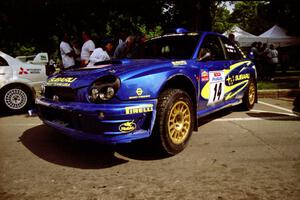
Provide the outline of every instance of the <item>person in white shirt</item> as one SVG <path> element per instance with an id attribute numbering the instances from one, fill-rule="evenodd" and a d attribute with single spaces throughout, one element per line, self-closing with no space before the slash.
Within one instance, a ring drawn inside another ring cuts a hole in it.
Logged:
<path id="1" fill-rule="evenodd" d="M 279 62 L 278 57 L 278 52 L 275 48 L 273 44 L 271 44 L 269 50 L 265 53 L 268 55 L 266 55 L 268 59 L 269 66 L 268 69 L 269 67 L 268 78 L 266 79 L 273 80 L 274 80 L 274 74 L 277 66 Z"/>
<path id="2" fill-rule="evenodd" d="M 88 64 L 90 56 L 93 52 L 95 49 L 95 45 L 93 41 L 91 39 L 90 34 L 84 31 L 83 33 L 82 31 L 82 38 L 84 42 L 84 43 L 81 49 L 81 66 L 84 67 Z"/>
<path id="3" fill-rule="evenodd" d="M 75 65 L 74 54 L 73 48 L 70 46 L 69 42 L 69 38 L 67 33 L 64 33 L 63 38 L 63 39 L 60 44 L 60 51 L 62 59 L 63 69 L 67 69 Z"/>
<path id="4" fill-rule="evenodd" d="M 109 39 L 106 39 L 102 41 L 102 43 L 101 47 L 96 48 L 93 52 L 89 59 L 89 64 L 86 66 L 89 67 L 94 66 L 94 64 L 101 61 L 110 60 L 111 58 L 109 54 L 111 54 L 113 50 L 114 45 L 113 44 L 113 40 Z"/>

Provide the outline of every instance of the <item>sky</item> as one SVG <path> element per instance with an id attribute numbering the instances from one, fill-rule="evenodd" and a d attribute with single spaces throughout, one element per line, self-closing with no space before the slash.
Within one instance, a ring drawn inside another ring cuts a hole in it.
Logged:
<path id="1" fill-rule="evenodd" d="M 234 3 L 231 4 L 230 2 L 226 1 L 222 3 L 226 4 L 225 5 L 227 10 L 228 9 L 230 12 L 231 13 L 232 13 L 234 8 Z"/>

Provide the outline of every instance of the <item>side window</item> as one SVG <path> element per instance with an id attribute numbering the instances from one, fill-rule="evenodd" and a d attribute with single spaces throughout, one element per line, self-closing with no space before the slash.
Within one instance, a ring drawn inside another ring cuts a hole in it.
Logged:
<path id="1" fill-rule="evenodd" d="M 227 59 L 230 60 L 239 60 L 243 58 L 242 54 L 241 53 L 237 47 L 236 46 L 236 45 L 231 42 L 228 38 L 222 37 L 221 38 L 222 42 L 223 42 L 226 55 Z"/>
<path id="2" fill-rule="evenodd" d="M 8 64 L 6 60 L 0 56 L 0 66 L 8 66 Z"/>
<path id="3" fill-rule="evenodd" d="M 217 36 L 211 35 L 207 35 L 204 39 L 201 45 L 200 50 L 198 54 L 198 59 L 203 60 L 204 56 L 205 58 L 205 60 L 217 61 L 218 60 L 225 60 L 225 58 L 222 46 Z"/>

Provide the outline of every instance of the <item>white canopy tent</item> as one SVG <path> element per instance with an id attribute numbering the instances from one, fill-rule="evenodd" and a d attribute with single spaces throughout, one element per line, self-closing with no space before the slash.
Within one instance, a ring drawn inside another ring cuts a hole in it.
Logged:
<path id="1" fill-rule="evenodd" d="M 274 26 L 265 32 L 258 36 L 259 39 L 258 40 L 269 44 L 273 44 L 278 47 L 292 46 L 295 45 L 300 44 L 300 39 L 299 37 L 295 37 L 289 36 L 286 34 L 287 32 L 286 30 L 276 25 L 274 25 Z"/>
<path id="2" fill-rule="evenodd" d="M 235 40 L 239 43 L 241 47 L 251 46 L 252 43 L 258 41 L 260 41 L 259 37 L 256 36 L 243 30 L 237 26 L 233 26 L 231 29 L 223 33 L 223 35 L 227 36 L 231 33 L 234 34 L 235 38 Z"/>

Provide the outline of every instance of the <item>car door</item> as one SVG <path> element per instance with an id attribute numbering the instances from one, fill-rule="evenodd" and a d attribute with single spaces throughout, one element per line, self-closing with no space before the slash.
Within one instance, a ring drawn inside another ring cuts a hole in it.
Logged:
<path id="1" fill-rule="evenodd" d="M 201 90 L 199 100 L 199 108 L 197 109 L 203 110 L 216 107 L 223 103 L 224 99 L 225 79 L 224 69 L 229 68 L 229 61 L 225 57 L 224 50 L 220 39 L 218 35 L 209 34 L 204 37 L 201 44 L 198 55 L 198 59 L 200 67 L 200 82 L 201 80 L 200 86 Z"/>
<path id="2" fill-rule="evenodd" d="M 242 94 L 242 90 L 247 86 L 250 75 L 248 64 L 249 66 L 250 62 L 249 61 L 245 59 L 245 57 L 240 49 L 227 38 L 225 37 L 221 37 L 223 48 L 225 52 L 225 57 L 229 64 L 229 67 L 224 70 L 225 79 L 224 100 L 228 102 L 233 100 L 236 98 L 240 98 L 237 96 Z"/>
<path id="3" fill-rule="evenodd" d="M 4 57 L 0 56 L 0 89 L 3 85 L 1 84 L 5 84 L 5 82 L 9 80 L 11 77 L 12 79 L 12 70 L 8 63 Z"/>

